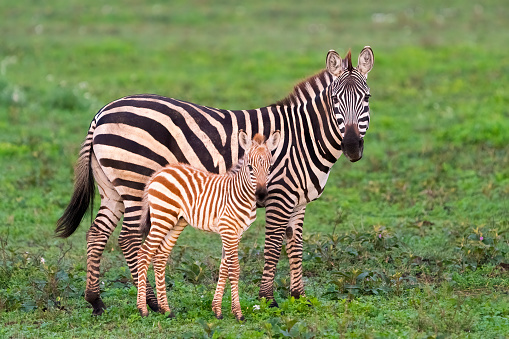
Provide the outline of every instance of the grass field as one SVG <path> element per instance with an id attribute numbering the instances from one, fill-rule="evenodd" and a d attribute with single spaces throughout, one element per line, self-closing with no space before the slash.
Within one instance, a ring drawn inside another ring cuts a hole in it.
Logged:
<path id="1" fill-rule="evenodd" d="M 229 0 L 218 4 L 202 1 L 176 1 L 172 3 L 125 1 L 65 1 L 39 2 L 24 0 L 0 3 L 0 266 L 0 338 L 78 337 L 169 338 L 284 338 L 340 337 L 385 338 L 503 338 L 509 336 L 509 85 L 509 5 L 504 1 L 393 1 L 389 4 L 361 1 L 338 3 L 333 2 L 255 1 L 244 4 Z M 246 321 L 240 325 L 229 312 L 230 300 L 223 300 L 224 320 L 216 320 L 210 308 L 221 254 L 219 237 L 189 228 L 182 233 L 167 271 L 170 304 L 178 317 L 170 321 L 157 313 L 141 319 L 136 308 L 136 291 L 116 240 L 119 227 L 111 238 L 102 260 L 102 296 L 108 308 L 102 317 L 91 317 L 91 309 L 83 298 L 86 274 L 86 234 L 90 218 L 67 240 L 53 238 L 53 230 L 72 193 L 73 166 L 92 117 L 105 104 L 121 96 L 138 93 L 155 93 L 216 107 L 233 109 L 263 107 L 286 96 L 294 84 L 324 67 L 327 50 L 334 48 L 343 56 L 350 47 L 355 58 L 365 44 L 373 47 L 376 63 L 367 80 L 371 90 L 371 124 L 365 139 L 364 159 L 351 164 L 342 156 L 334 167 L 322 198 L 308 206 L 304 229 L 304 269 L 307 299 L 289 299 L 289 263 L 283 251 L 276 278 L 278 309 L 271 309 L 257 298 L 263 263 L 263 210 L 241 244 L 241 303 Z"/>

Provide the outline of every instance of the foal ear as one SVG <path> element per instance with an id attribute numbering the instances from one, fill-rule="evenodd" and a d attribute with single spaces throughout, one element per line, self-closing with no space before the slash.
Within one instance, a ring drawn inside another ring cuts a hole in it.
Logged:
<path id="1" fill-rule="evenodd" d="M 241 147 L 245 150 L 249 149 L 251 147 L 252 141 L 248 136 L 246 132 L 242 130 L 239 133 L 239 143 Z"/>
<path id="2" fill-rule="evenodd" d="M 366 46 L 361 52 L 358 59 L 358 64 L 357 69 L 366 77 L 369 72 L 372 68 L 374 64 L 374 55 L 372 49 L 368 46 Z"/>
<path id="3" fill-rule="evenodd" d="M 276 149 L 279 143 L 281 138 L 281 134 L 279 130 L 277 130 L 272 133 L 266 143 L 267 145 L 267 147 L 271 152 Z"/>
<path id="4" fill-rule="evenodd" d="M 326 60 L 326 65 L 327 71 L 337 78 L 343 71 L 342 60 L 338 53 L 334 50 L 330 50 L 327 55 Z"/>

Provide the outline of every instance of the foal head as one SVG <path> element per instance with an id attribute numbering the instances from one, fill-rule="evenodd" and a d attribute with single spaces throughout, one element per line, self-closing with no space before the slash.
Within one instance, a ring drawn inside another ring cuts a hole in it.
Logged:
<path id="1" fill-rule="evenodd" d="M 264 136 L 258 133 L 254 135 L 253 139 L 250 139 L 244 131 L 240 131 L 239 136 L 239 142 L 241 147 L 245 150 L 244 161 L 249 168 L 256 185 L 255 194 L 258 203 L 263 205 L 268 196 L 267 183 L 271 168 L 272 162 L 272 156 L 271 152 L 277 148 L 280 140 L 280 132 L 276 131 L 271 134 L 267 140 L 265 140 Z"/>

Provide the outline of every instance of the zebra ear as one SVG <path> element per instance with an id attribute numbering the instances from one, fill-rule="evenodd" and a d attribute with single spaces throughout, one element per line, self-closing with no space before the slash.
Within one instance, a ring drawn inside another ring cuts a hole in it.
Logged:
<path id="1" fill-rule="evenodd" d="M 251 147 L 252 141 L 248 136 L 246 132 L 242 130 L 239 133 L 239 143 L 241 147 L 245 150 L 247 150 Z"/>
<path id="2" fill-rule="evenodd" d="M 327 71 L 333 75 L 334 77 L 338 77 L 343 72 L 342 61 L 341 57 L 339 55 L 336 51 L 332 50 L 330 50 L 327 55 L 326 61 L 326 65 Z"/>
<path id="3" fill-rule="evenodd" d="M 358 59 L 358 64 L 357 68 L 367 79 L 367 75 L 372 68 L 374 63 L 374 55 L 372 49 L 368 46 L 366 46 L 361 52 Z"/>
<path id="4" fill-rule="evenodd" d="M 281 134 L 279 130 L 275 131 L 274 131 L 269 138 L 266 143 L 268 148 L 271 152 L 276 149 L 279 143 L 281 138 Z"/>

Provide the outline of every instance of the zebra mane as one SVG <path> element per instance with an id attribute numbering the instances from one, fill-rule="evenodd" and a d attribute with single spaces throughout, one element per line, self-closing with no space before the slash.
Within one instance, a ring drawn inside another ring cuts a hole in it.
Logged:
<path id="1" fill-rule="evenodd" d="M 351 72 L 353 71 L 353 67 L 351 57 L 351 50 L 349 50 L 345 57 L 342 61 L 343 61 L 343 68 Z"/>
<path id="2" fill-rule="evenodd" d="M 290 106 L 297 105 L 300 103 L 306 102 L 312 99 L 320 92 L 332 82 L 332 75 L 325 69 L 320 72 L 308 78 L 294 86 L 293 91 L 285 98 L 276 102 L 276 103 L 270 106 Z"/>

